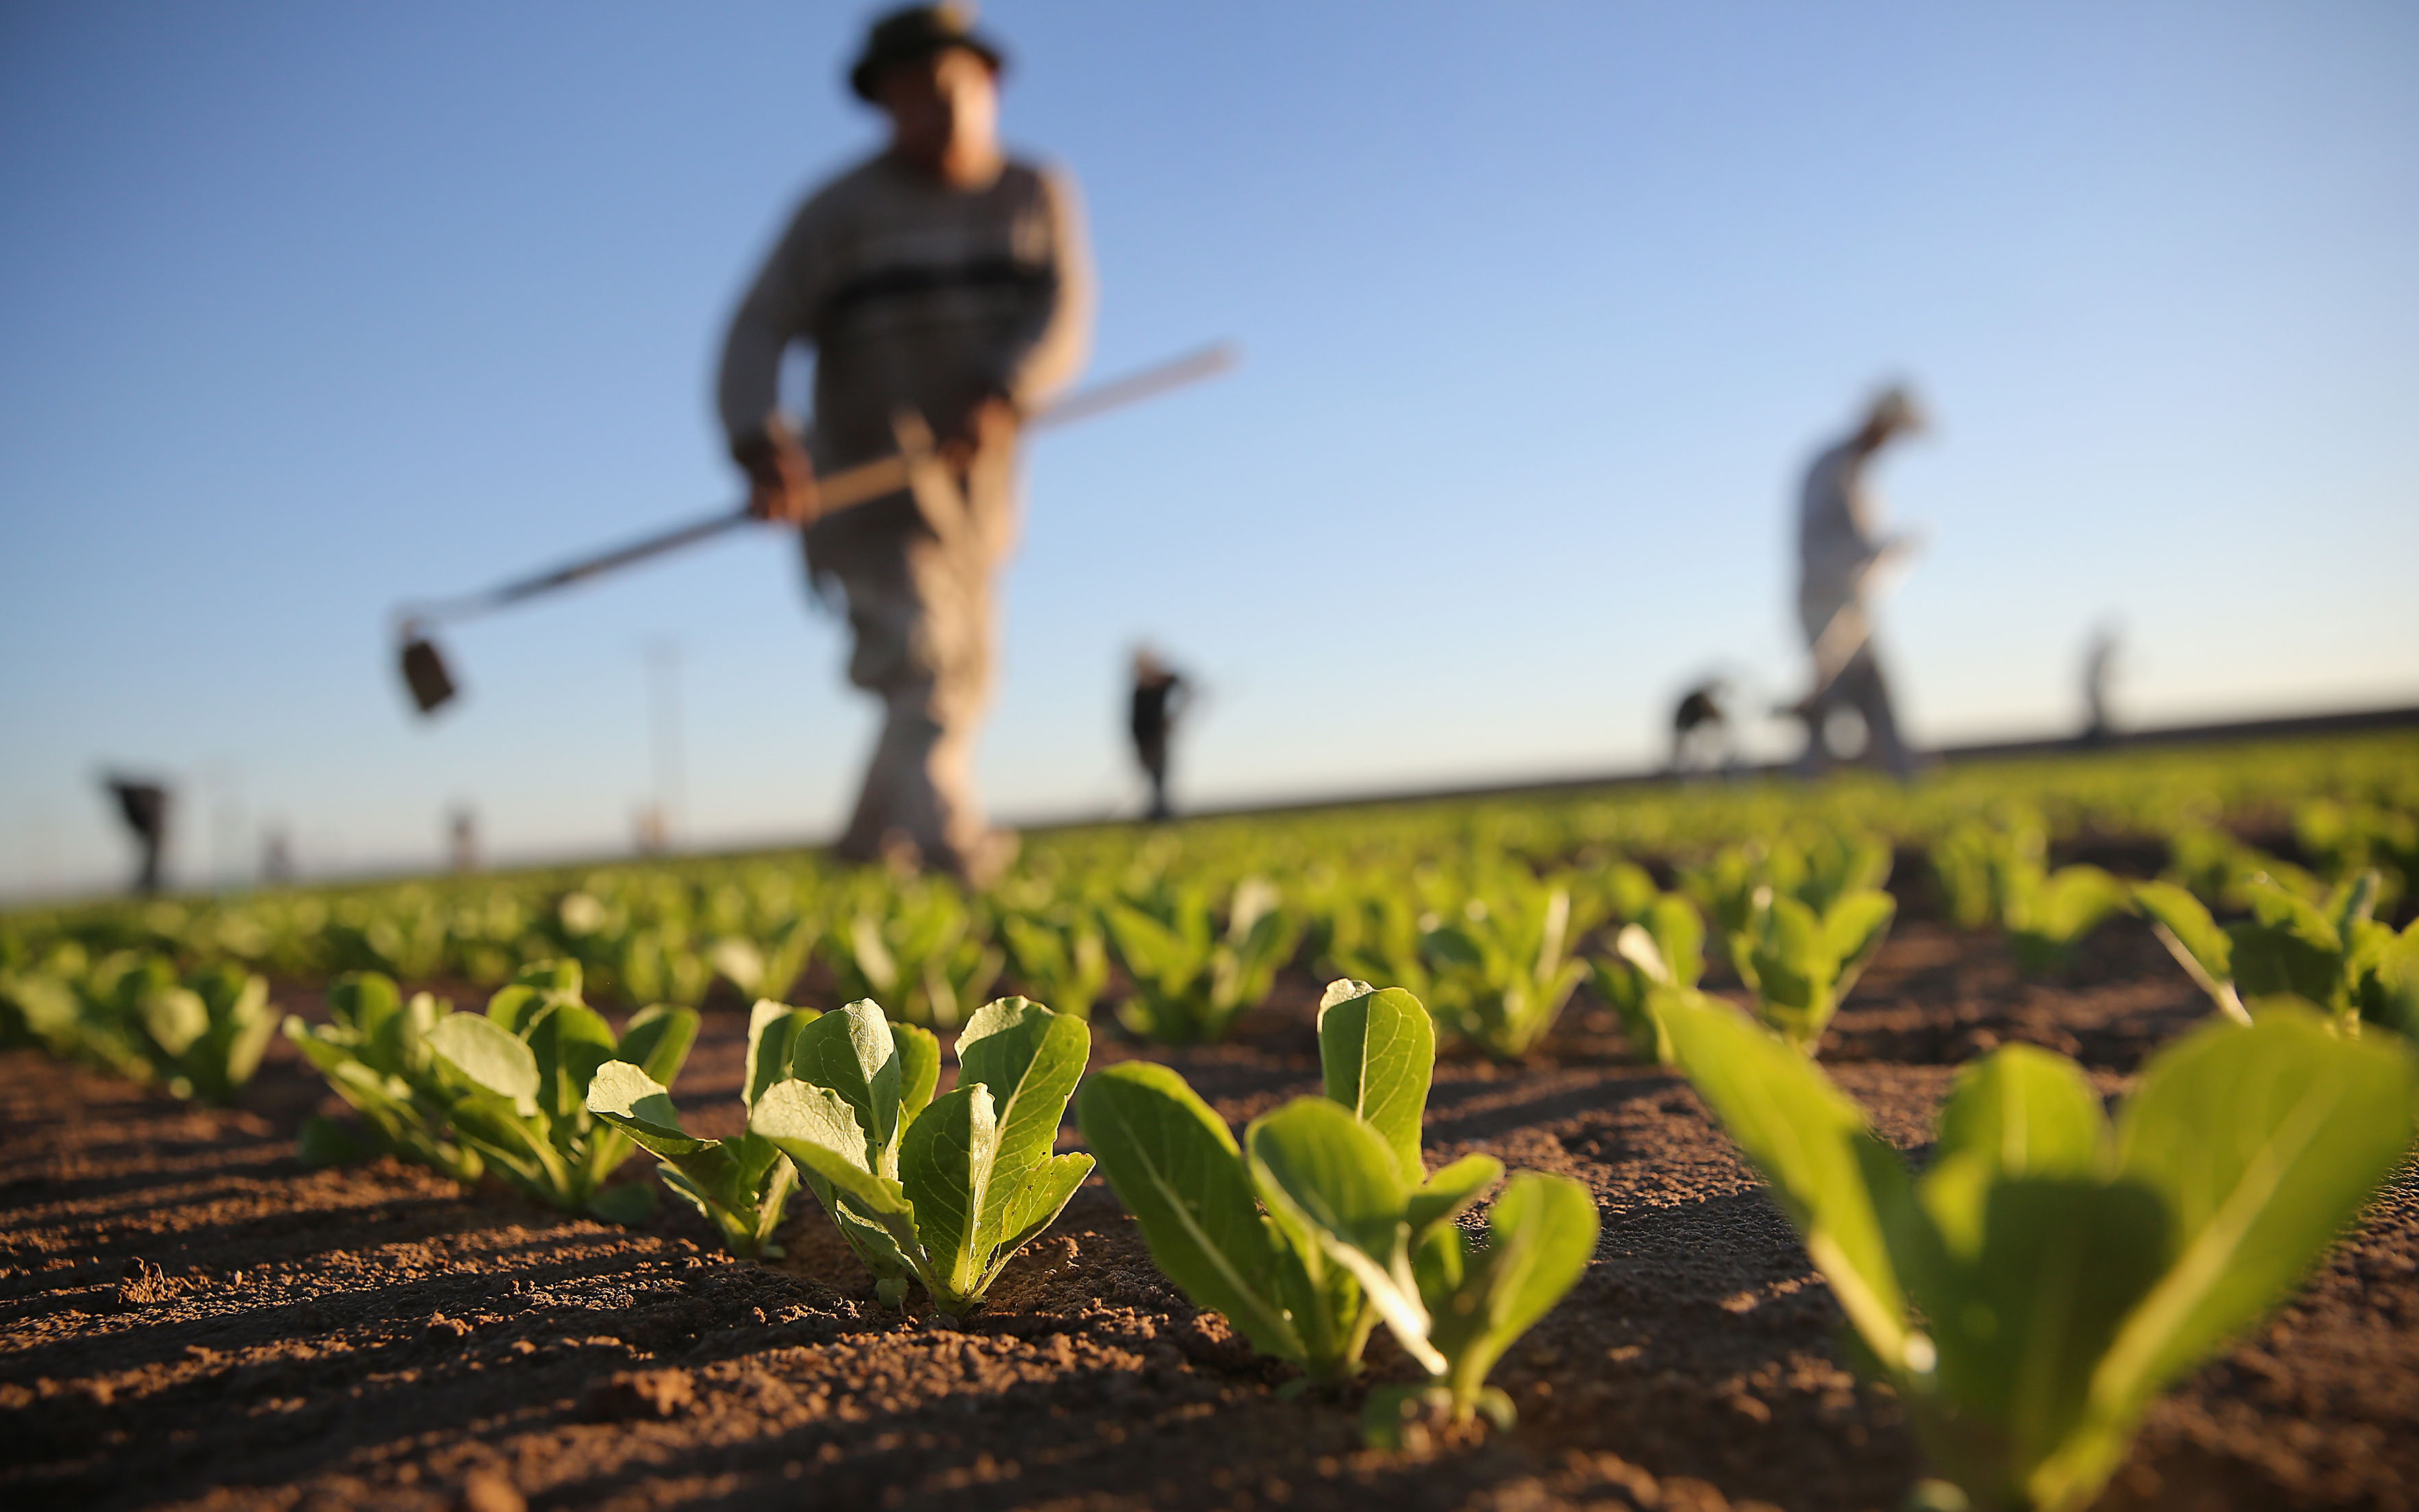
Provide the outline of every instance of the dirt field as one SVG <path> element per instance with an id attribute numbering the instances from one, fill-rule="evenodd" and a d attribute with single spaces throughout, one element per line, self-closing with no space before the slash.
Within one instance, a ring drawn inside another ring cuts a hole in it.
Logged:
<path id="1" fill-rule="evenodd" d="M 322 1089 L 283 1045 L 237 1111 L 209 1111 L 21 1053 L 0 1058 L 0 1503 L 9 1507 L 903 1507 L 1873 1508 L 1894 1508 L 1918 1465 L 1896 1402 L 1837 1363 L 1838 1311 L 1791 1234 L 1683 1082 L 1624 1063 L 1606 1017 L 1579 1003 L 1545 1057 L 1509 1070 L 1454 1057 L 1440 1065 L 1427 1134 L 1431 1164 L 1474 1149 L 1583 1180 L 1606 1219 L 1599 1255 L 1576 1290 L 1498 1369 L 1521 1415 L 1512 1433 L 1402 1455 L 1359 1449 L 1354 1401 L 1278 1397 L 1285 1373 L 1256 1361 L 1214 1316 L 1198 1316 L 1152 1269 L 1132 1226 L 1097 1179 L 1005 1275 L 990 1312 L 963 1333 L 887 1312 L 809 1197 L 793 1207 L 787 1258 L 765 1266 L 727 1258 L 696 1215 L 670 1206 L 635 1231 L 556 1217 L 494 1187 L 474 1196 L 408 1165 L 310 1172 L 291 1160 L 293 1133 Z M 2295 1305 L 2161 1405 L 2103 1505 L 2168 1508 L 2412 1507 L 2419 1497 L 2419 1184 L 2407 1172 Z M 2022 982 L 1993 941 L 1905 923 L 1836 1026 L 1826 1057 L 1893 1142 L 1918 1149 L 1955 1063 L 2006 1039 L 2078 1055 L 2111 1090 L 2204 1005 L 2137 924 L 2104 929 L 2068 984 Z M 1297 971 L 1233 1045 L 1168 1058 L 1233 1122 L 1317 1087 L 1309 977 Z M 676 1092 L 694 1130 L 734 1127 L 745 1022 L 714 1012 Z M 1379 1377 L 1409 1374 L 1380 1334 L 1372 1352 Z M 1105 1034 L 1095 1063 L 1134 1052 Z"/>

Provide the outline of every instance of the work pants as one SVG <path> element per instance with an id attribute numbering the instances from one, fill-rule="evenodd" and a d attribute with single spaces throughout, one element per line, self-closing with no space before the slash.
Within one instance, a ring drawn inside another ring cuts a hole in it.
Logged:
<path id="1" fill-rule="evenodd" d="M 819 526 L 809 537 L 809 564 L 819 579 L 834 581 L 843 597 L 854 639 L 848 677 L 883 702 L 884 718 L 855 810 L 837 849 L 848 859 L 905 858 L 978 882 L 989 880 L 1014 841 L 989 829 L 974 782 L 975 745 L 993 683 L 994 629 L 992 578 L 1012 541 L 1014 514 L 1012 454 L 979 455 L 968 469 L 918 478 L 914 499 L 871 503 L 840 532 Z"/>
<path id="2" fill-rule="evenodd" d="M 1857 648 L 1826 687 L 1817 692 L 1805 707 L 1809 741 L 1803 764 L 1811 769 L 1826 764 L 1828 756 L 1824 731 L 1832 712 L 1843 707 L 1857 711 L 1866 727 L 1866 746 L 1859 759 L 1903 779 L 1914 775 L 1915 764 L 1899 733 L 1887 682 L 1876 659 L 1869 639 Z"/>

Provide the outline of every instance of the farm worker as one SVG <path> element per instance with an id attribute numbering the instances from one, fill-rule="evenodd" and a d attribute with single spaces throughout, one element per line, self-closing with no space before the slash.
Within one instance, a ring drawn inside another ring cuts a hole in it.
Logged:
<path id="1" fill-rule="evenodd" d="M 2119 631 L 2114 624 L 2103 624 L 2096 628 L 2086 654 L 2083 673 L 2083 692 L 2086 710 L 2086 724 L 2082 738 L 2086 744 L 2105 743 L 2115 733 L 2110 705 L 2110 689 L 2119 650 Z"/>
<path id="2" fill-rule="evenodd" d="M 1133 654 L 1130 725 L 1137 758 L 1152 788 L 1148 818 L 1162 822 L 1172 817 L 1166 788 L 1169 742 L 1175 723 L 1189 699 L 1190 686 L 1182 676 L 1164 665 L 1150 647 L 1138 647 Z"/>
<path id="3" fill-rule="evenodd" d="M 104 784 L 114 799 L 121 818 L 136 841 L 139 852 L 138 872 L 131 888 L 138 896 L 157 893 L 162 886 L 162 859 L 167 833 L 171 795 L 163 784 L 114 777 L 104 779 Z"/>
<path id="4" fill-rule="evenodd" d="M 1826 721 L 1841 707 L 1859 714 L 1868 733 L 1862 758 L 1902 778 L 1912 776 L 1916 762 L 1900 736 L 1886 681 L 1874 656 L 1867 600 L 1880 566 L 1903 557 L 1914 546 L 1911 536 L 1877 536 L 1878 508 L 1865 479 L 1871 460 L 1894 439 L 1923 430 L 1926 419 L 1907 390 L 1892 386 L 1875 397 L 1857 430 L 1816 456 L 1804 485 L 1799 519 L 1800 576 L 1798 609 L 1813 661 L 1813 691 L 1791 710 L 1807 723 L 1808 744 L 1798 768 L 1810 773 L 1825 760 Z"/>
<path id="5" fill-rule="evenodd" d="M 1004 156 L 996 133 L 997 84 L 1004 55 L 959 5 L 898 9 L 876 22 L 848 77 L 854 92 L 888 116 L 887 147 L 820 188 L 800 208 L 733 317 L 721 362 L 717 402 L 732 455 L 750 478 L 750 510 L 764 519 L 803 524 L 807 569 L 818 596 L 843 601 L 854 638 L 849 679 L 884 701 L 885 719 L 854 815 L 836 849 L 848 859 L 917 862 L 981 886 L 1013 858 L 1015 836 L 987 827 L 973 782 L 974 740 L 993 682 L 994 579 L 1017 535 L 1017 444 L 1021 423 L 1073 378 L 1087 351 L 1094 295 L 1074 187 L 1061 172 Z M 913 488 L 819 519 L 816 474 L 893 454 L 910 429 L 936 440 L 943 466 L 918 469 Z M 815 349 L 812 433 L 807 436 L 778 406 L 778 367 L 793 342 Z"/>

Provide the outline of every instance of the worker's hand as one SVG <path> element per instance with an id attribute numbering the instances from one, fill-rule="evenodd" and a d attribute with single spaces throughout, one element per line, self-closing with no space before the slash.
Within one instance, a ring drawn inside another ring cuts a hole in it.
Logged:
<path id="1" fill-rule="evenodd" d="M 1013 403 L 1003 393 L 994 392 L 984 395 L 970 407 L 940 449 L 944 460 L 963 471 L 978 454 L 1009 444 L 1016 435 L 1021 419 Z"/>
<path id="2" fill-rule="evenodd" d="M 749 476 L 748 513 L 757 518 L 782 524 L 804 525 L 815 517 L 820 501 L 812 462 L 795 438 L 785 435 L 764 436 L 740 453 L 737 458 Z"/>

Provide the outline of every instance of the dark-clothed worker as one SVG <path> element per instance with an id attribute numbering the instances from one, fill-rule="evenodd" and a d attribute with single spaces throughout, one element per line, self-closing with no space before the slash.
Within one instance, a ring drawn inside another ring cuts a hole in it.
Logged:
<path id="1" fill-rule="evenodd" d="M 1061 172 L 1004 156 L 997 137 L 997 83 L 1004 55 L 960 7 L 901 9 L 877 22 L 848 77 L 853 90 L 889 118 L 886 148 L 815 192 L 797 212 L 734 316 L 721 362 L 718 405 L 733 455 L 749 475 L 751 509 L 763 518 L 803 524 L 808 569 L 818 594 L 844 602 L 854 639 L 849 678 L 885 702 L 885 720 L 854 815 L 837 848 L 851 860 L 905 859 L 983 884 L 1013 856 L 1014 836 L 988 828 L 973 783 L 974 744 L 993 676 L 993 579 L 1017 535 L 1016 462 L 1020 423 L 1071 380 L 1087 352 L 1094 295 L 1074 187 Z M 901 419 L 936 438 L 945 467 L 919 469 L 914 488 L 819 519 L 815 476 L 898 451 Z M 783 352 L 795 342 L 815 352 L 811 430 L 780 412 L 777 386 Z"/>
<path id="2" fill-rule="evenodd" d="M 1889 692 L 1873 650 L 1869 605 L 1878 568 L 1904 557 L 1914 544 L 1909 535 L 1881 536 L 1878 503 L 1866 481 L 1872 458 L 1892 440 L 1922 430 L 1926 419 L 1908 391 L 1893 386 L 1876 396 L 1855 433 L 1820 454 L 1808 471 L 1797 522 L 1801 568 L 1798 609 L 1813 661 L 1813 692 L 1791 710 L 1807 723 L 1808 744 L 1799 767 L 1810 772 L 1825 764 L 1826 729 L 1832 715 L 1844 707 L 1860 716 L 1867 734 L 1861 759 L 1903 779 L 1913 774 L 1916 762 L 1898 731 Z"/>
<path id="3" fill-rule="evenodd" d="M 1671 767 L 1675 773 L 1694 766 L 1727 767 L 1732 754 L 1726 702 L 1728 686 L 1717 677 L 1691 687 L 1674 709 Z"/>
<path id="4" fill-rule="evenodd" d="M 162 884 L 162 861 L 171 799 L 166 789 L 160 783 L 112 778 L 104 779 L 122 819 L 137 841 L 139 853 L 138 872 L 132 886 L 138 895 L 157 894 Z"/>
<path id="5" fill-rule="evenodd" d="M 1174 726 L 1189 698 L 1189 686 L 1181 675 L 1163 664 L 1149 647 L 1138 648 L 1133 654 L 1130 724 L 1137 759 L 1150 783 L 1151 796 L 1148 818 L 1162 822 L 1173 816 L 1167 795 L 1167 772 L 1170 740 Z"/>

